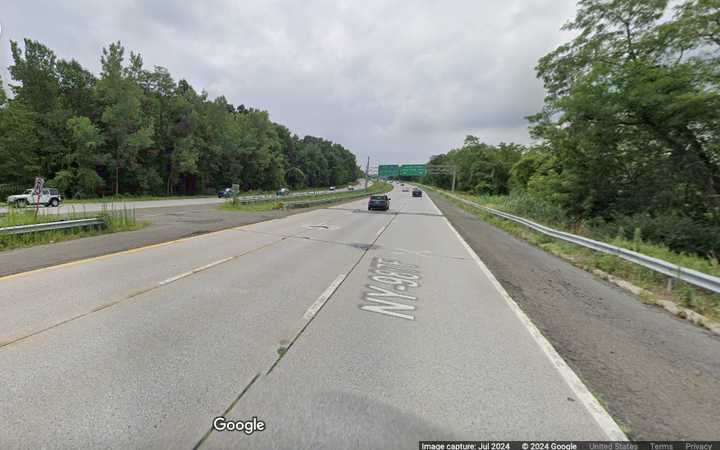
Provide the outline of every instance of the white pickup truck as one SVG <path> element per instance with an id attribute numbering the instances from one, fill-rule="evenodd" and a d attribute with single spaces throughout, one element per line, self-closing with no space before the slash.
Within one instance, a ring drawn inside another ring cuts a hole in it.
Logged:
<path id="1" fill-rule="evenodd" d="M 57 189 L 51 188 L 46 188 L 41 191 L 39 196 L 33 189 L 27 189 L 23 194 L 8 196 L 7 201 L 9 206 L 23 207 L 23 206 L 40 204 L 47 206 L 58 207 L 62 201 L 62 197 Z"/>

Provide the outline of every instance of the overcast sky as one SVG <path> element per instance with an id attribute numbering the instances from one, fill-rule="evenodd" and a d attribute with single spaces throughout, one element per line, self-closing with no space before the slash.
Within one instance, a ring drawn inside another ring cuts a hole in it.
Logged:
<path id="1" fill-rule="evenodd" d="M 198 91 L 205 89 L 213 97 L 224 94 L 230 102 L 269 110 L 272 119 L 288 126 L 294 133 L 326 137 L 353 150 L 362 162 L 369 155 L 373 164 L 424 162 L 431 156 L 459 146 L 467 134 L 477 135 L 484 142 L 530 142 L 524 117 L 540 110 L 544 89 L 535 77 L 534 67 L 538 58 L 570 38 L 560 27 L 575 15 L 575 0 L 468 0 L 464 1 L 338 0 L 211 0 L 195 1 L 147 0 L 74 0 L 70 1 L 4 0 L 0 15 L 0 60 L 6 85 L 10 60 L 9 40 L 36 39 L 51 47 L 61 59 L 76 59 L 97 74 L 102 46 L 120 39 L 126 48 L 142 54 L 147 68 L 157 65 L 167 67 L 175 79 L 186 78 Z"/>

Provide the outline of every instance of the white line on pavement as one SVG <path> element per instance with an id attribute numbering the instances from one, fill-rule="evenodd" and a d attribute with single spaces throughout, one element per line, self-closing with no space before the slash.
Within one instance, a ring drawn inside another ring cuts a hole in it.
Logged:
<path id="1" fill-rule="evenodd" d="M 489 269 L 454 227 L 447 218 L 443 217 L 449 227 L 461 243 L 506 302 L 563 378 L 594 419 L 610 441 L 628 441 L 627 437 L 617 424 L 591 393 L 582 381 L 568 365 L 502 286 Z"/>
<path id="2" fill-rule="evenodd" d="M 347 274 L 341 273 L 320 296 L 307 310 L 303 316 L 304 321 L 308 321 L 312 319 L 327 301 L 334 292 L 343 281 L 346 278 Z"/>
<path id="3" fill-rule="evenodd" d="M 196 273 L 206 270 L 213 267 L 231 260 L 235 258 L 235 256 L 231 256 L 208 264 L 191 270 L 187 272 L 174 276 L 163 281 L 158 284 L 161 286 L 168 284 Z"/>

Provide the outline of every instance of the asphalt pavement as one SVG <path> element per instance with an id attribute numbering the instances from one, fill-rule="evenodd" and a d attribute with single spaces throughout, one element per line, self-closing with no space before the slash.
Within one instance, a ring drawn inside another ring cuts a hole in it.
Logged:
<path id="1" fill-rule="evenodd" d="M 632 294 L 522 240 L 514 237 L 453 205 L 441 195 L 432 193 L 432 197 L 438 206 L 488 266 L 502 284 L 594 394 L 603 401 L 614 418 L 621 422 L 631 437 L 638 440 L 717 440 L 720 436 L 720 417 L 717 413 L 720 395 L 720 337 L 685 320 L 679 319 L 661 308 L 646 304 Z"/>
<path id="2" fill-rule="evenodd" d="M 622 439 L 624 435 L 572 371 L 536 329 L 428 197 L 414 198 L 397 188 L 391 194 L 390 212 L 367 212 L 365 199 L 350 203 L 0 278 L 0 448 L 417 448 L 421 439 Z M 230 420 L 260 419 L 266 427 L 252 434 L 212 430 L 213 420 L 220 415 Z"/>

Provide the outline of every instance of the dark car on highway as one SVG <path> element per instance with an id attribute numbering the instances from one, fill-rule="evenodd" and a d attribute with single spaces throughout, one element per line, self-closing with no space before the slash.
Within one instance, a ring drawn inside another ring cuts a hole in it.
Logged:
<path id="1" fill-rule="evenodd" d="M 217 195 L 219 199 L 220 198 L 229 198 L 233 196 L 233 193 L 232 188 L 226 188 L 223 190 L 219 191 Z"/>
<path id="2" fill-rule="evenodd" d="M 412 192 L 412 196 L 415 197 L 422 197 L 422 191 L 420 189 L 416 188 L 414 188 Z"/>
<path id="3" fill-rule="evenodd" d="M 381 210 L 388 211 L 389 207 L 390 198 L 386 195 L 374 195 L 369 198 L 368 206 L 368 210 Z"/>

